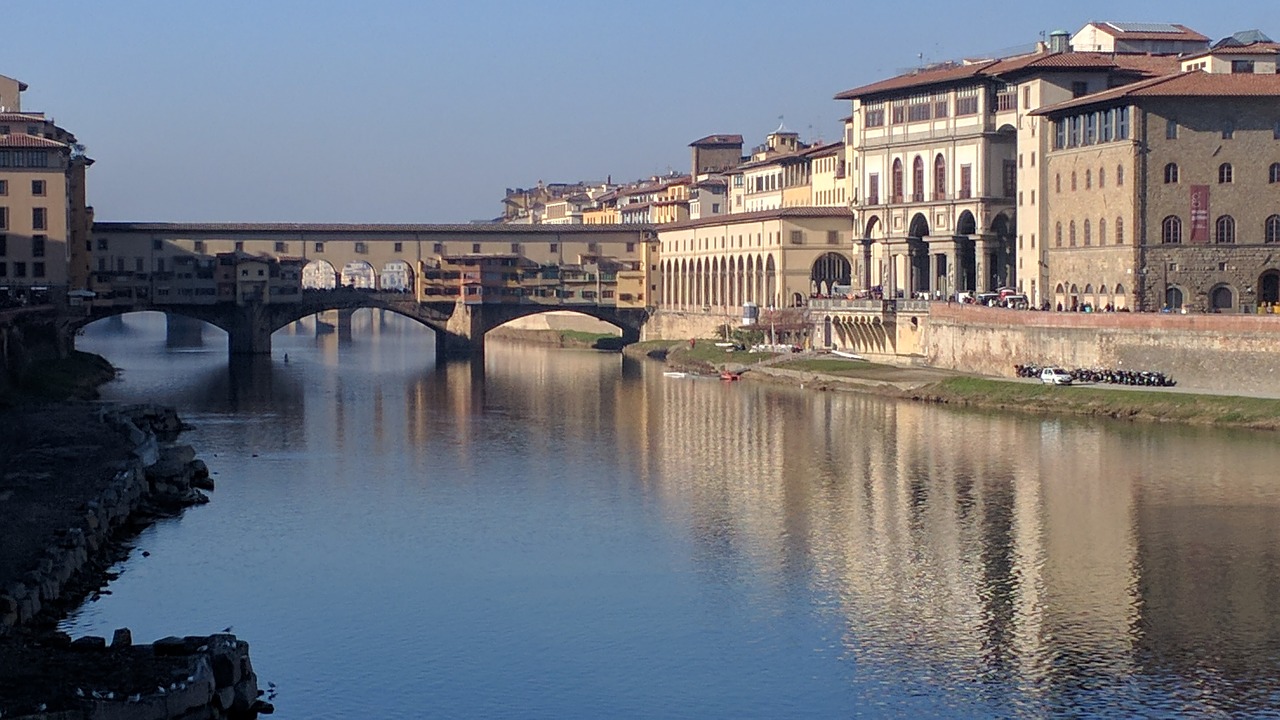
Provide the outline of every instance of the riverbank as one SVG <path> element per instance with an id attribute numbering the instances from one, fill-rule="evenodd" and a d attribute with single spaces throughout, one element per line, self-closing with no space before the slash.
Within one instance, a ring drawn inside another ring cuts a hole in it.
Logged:
<path id="1" fill-rule="evenodd" d="M 55 631 L 57 621 L 108 583 L 111 564 L 128 555 L 128 541 L 157 518 L 177 515 L 184 507 L 209 501 L 200 490 L 213 488 L 208 471 L 189 446 L 174 442 L 184 427 L 173 409 L 149 405 L 116 406 L 76 401 L 42 403 L 37 400 L 60 389 L 87 395 L 96 385 L 90 374 L 77 374 L 64 367 L 44 376 L 54 380 L 29 387 L 36 392 L 6 396 L 0 423 L 6 430 L 0 440 L 0 718 L 85 718 L 252 717 L 265 706 L 257 705 L 257 685 L 248 662 L 247 645 L 229 636 L 193 644 L 133 645 L 128 630 L 119 630 L 108 648 L 105 637 L 75 640 Z M 101 371 L 102 365 L 89 356 L 76 361 Z M 231 663 L 235 672 L 214 671 Z"/>
<path id="2" fill-rule="evenodd" d="M 746 369 L 741 379 L 799 386 L 822 391 L 848 391 L 969 408 L 1044 415 L 1078 415 L 1153 422 L 1174 422 L 1275 431 L 1280 429 L 1280 399 L 1216 395 L 1173 389 L 1082 384 L 1054 387 L 1034 381 L 981 377 L 935 368 L 888 365 L 808 353 L 800 355 L 776 355 L 753 353 L 725 353 L 712 342 L 699 340 L 692 349 L 684 342 L 650 341 L 627 347 L 627 356 L 663 360 L 678 370 L 715 374 L 726 366 Z"/>

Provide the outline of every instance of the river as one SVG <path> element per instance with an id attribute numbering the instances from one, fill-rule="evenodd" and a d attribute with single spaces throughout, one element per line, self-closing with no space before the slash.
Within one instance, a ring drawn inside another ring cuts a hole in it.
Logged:
<path id="1" fill-rule="evenodd" d="M 138 640 L 232 629 L 249 642 L 261 686 L 274 683 L 279 718 L 442 718 L 1231 717 L 1280 715 L 1280 445 L 1272 434 L 959 411 L 931 405 L 741 382 L 665 378 L 659 366 L 601 353 L 492 342 L 482 362 L 435 364 L 433 334 L 395 316 L 360 311 L 350 339 L 299 324 L 275 334 L 273 357 L 229 364 L 223 337 L 210 328 L 202 345 L 167 347 L 162 315 L 130 315 L 122 328 L 97 322 L 77 343 L 124 368 L 105 399 L 172 403 L 195 428 L 184 436 L 215 473 L 213 501 L 143 531 L 108 591 L 62 623 L 75 637 L 129 626 Z"/>

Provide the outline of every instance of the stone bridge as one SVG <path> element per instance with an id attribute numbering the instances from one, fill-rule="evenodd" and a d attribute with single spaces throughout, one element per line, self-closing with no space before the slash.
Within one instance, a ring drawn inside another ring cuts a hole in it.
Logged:
<path id="1" fill-rule="evenodd" d="M 568 310 L 591 316 L 620 328 L 624 344 L 637 341 L 650 315 L 648 309 L 579 304 L 569 306 L 532 301 L 496 303 L 467 303 L 459 301 L 418 302 L 411 294 L 374 292 L 352 289 L 336 289 L 326 291 L 308 290 L 295 302 L 136 303 L 93 308 L 69 324 L 72 331 L 100 319 L 135 311 L 157 311 L 207 322 L 227 332 L 229 352 L 233 354 L 270 354 L 272 333 L 300 319 L 330 310 L 351 311 L 363 308 L 387 310 L 417 321 L 435 331 L 438 357 L 453 357 L 483 353 L 484 336 L 491 330 L 513 320 L 546 312 Z"/>

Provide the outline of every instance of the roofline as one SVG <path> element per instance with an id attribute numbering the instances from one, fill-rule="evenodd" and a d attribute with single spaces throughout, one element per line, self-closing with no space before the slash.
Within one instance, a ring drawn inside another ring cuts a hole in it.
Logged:
<path id="1" fill-rule="evenodd" d="M 752 212 L 712 215 L 707 217 L 656 226 L 652 228 L 659 233 L 669 230 L 678 230 L 703 227 L 714 225 L 727 225 L 745 222 L 755 222 L 775 219 L 796 218 L 808 218 L 847 217 L 852 221 L 853 215 L 849 208 L 842 206 L 804 206 L 802 207 L 788 207 Z"/>
<path id="2" fill-rule="evenodd" d="M 490 223 L 460 224 L 324 223 L 215 223 L 147 222 L 113 222 L 102 221 L 93 223 L 93 232 L 130 232 L 168 234 L 208 234 L 257 232 L 266 233 L 325 234 L 350 233 L 380 233 L 396 235 L 443 233 L 462 234 L 469 233 L 571 235 L 579 234 L 584 235 L 625 232 L 640 232 L 652 230 L 654 226 L 647 224 L 587 224 L 564 225 Z"/>

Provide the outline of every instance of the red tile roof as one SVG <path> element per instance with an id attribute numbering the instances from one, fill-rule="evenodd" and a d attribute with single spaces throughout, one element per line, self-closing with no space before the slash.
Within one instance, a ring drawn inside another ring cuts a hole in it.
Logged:
<path id="1" fill-rule="evenodd" d="M 919 70 L 845 91 L 836 95 L 835 99 L 842 100 L 862 97 L 918 87 L 959 82 L 981 76 L 984 69 L 997 61 L 988 60 L 970 64 L 952 64 Z"/>
<path id="2" fill-rule="evenodd" d="M 1068 110 L 1130 98 L 1159 97 L 1272 97 L 1280 99 L 1280 74 L 1223 74 L 1193 71 L 1176 73 L 1085 96 L 1037 110 L 1032 114 L 1043 115 L 1052 115 Z"/>
<path id="3" fill-rule="evenodd" d="M 19 112 L 0 112 L 0 122 L 46 122 L 44 114 L 39 112 L 35 113 Z"/>
<path id="4" fill-rule="evenodd" d="M 1170 40 L 1208 42 L 1209 38 L 1181 24 L 1169 24 L 1175 31 L 1165 32 L 1146 30 L 1124 30 L 1110 22 L 1095 22 L 1090 24 L 1109 35 L 1117 39 L 1130 40 Z"/>
<path id="5" fill-rule="evenodd" d="M 260 233 L 278 232 L 327 234 L 331 235 L 359 232 L 406 236 L 434 233 L 459 235 L 493 233 L 559 235 L 585 235 L 614 232 L 626 232 L 650 229 L 648 225 L 637 224 L 624 226 L 618 224 L 574 225 L 541 225 L 497 223 L 441 224 L 343 223 L 179 223 L 157 222 L 94 222 L 93 232 L 139 232 L 189 235 L 218 234 L 233 232 Z"/>
<path id="6" fill-rule="evenodd" d="M 1181 58 L 1183 61 L 1215 55 L 1261 55 L 1280 54 L 1280 43 L 1270 42 L 1259 42 L 1246 45 L 1234 45 L 1222 46 L 1199 53 Z"/>
<path id="7" fill-rule="evenodd" d="M 0 136 L 0 147 L 13 148 L 67 149 L 69 146 L 64 143 L 38 136 L 22 134 L 11 134 Z"/>
<path id="8" fill-rule="evenodd" d="M 714 215 L 701 218 L 656 226 L 661 231 L 671 229 L 682 229 L 724 224 L 724 225 L 780 218 L 841 217 L 852 219 L 852 214 L 848 207 L 787 207 L 769 210 L 740 213 Z"/>

